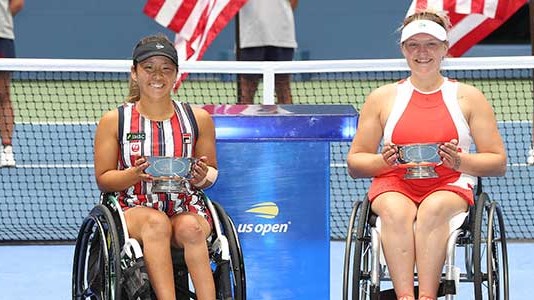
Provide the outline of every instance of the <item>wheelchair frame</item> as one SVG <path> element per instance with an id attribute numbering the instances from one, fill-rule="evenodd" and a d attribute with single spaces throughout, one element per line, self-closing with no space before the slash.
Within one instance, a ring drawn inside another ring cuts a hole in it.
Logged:
<path id="1" fill-rule="evenodd" d="M 102 194 L 99 202 L 84 220 L 79 231 L 75 248 L 72 279 L 72 299 L 99 299 L 106 300 L 125 299 L 126 295 L 122 286 L 124 271 L 138 263 L 144 271 L 143 255 L 141 247 L 135 239 L 129 238 L 124 216 L 115 194 Z M 216 299 L 225 299 L 246 300 L 246 285 L 243 255 L 234 223 L 219 204 L 210 200 L 204 194 L 207 207 L 211 213 L 213 220 L 213 233 L 208 246 L 216 290 Z M 189 276 L 183 255 L 183 249 L 177 249 L 173 248 L 171 252 L 173 259 L 173 266 L 177 299 L 196 299 L 195 293 L 190 288 Z M 143 275 L 143 282 L 151 290 L 146 271 Z"/>
<path id="2" fill-rule="evenodd" d="M 475 206 L 469 208 L 469 213 L 461 227 L 453 231 L 449 236 L 443 274 L 440 284 L 438 296 L 449 300 L 454 298 L 458 288 L 456 282 L 473 282 L 475 299 L 509 299 L 508 268 L 507 248 L 504 224 L 501 209 L 497 202 L 490 200 L 488 194 L 482 191 L 482 184 L 479 177 L 477 188 Z M 380 263 L 380 233 L 374 228 L 377 216 L 370 210 L 370 203 L 367 197 L 362 201 L 357 201 L 354 205 L 349 221 L 345 247 L 342 300 L 351 299 L 355 300 L 366 299 L 397 299 L 393 289 L 385 290 L 380 289 L 380 281 L 391 281 L 386 266 Z M 455 251 L 457 247 L 464 247 L 465 263 L 465 272 L 461 272 L 455 264 L 456 255 Z M 415 296 L 418 297 L 418 289 L 415 285 Z M 414 272 L 414 282 L 417 282 L 417 274 Z M 348 297 L 352 288 L 351 298 Z"/>

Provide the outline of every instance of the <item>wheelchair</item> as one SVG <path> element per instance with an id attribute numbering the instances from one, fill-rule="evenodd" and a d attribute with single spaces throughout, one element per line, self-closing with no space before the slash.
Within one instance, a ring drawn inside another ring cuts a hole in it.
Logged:
<path id="1" fill-rule="evenodd" d="M 139 243 L 135 239 L 129 238 L 124 216 L 115 194 L 102 194 L 98 203 L 84 220 L 78 233 L 74 255 L 72 279 L 72 298 L 77 300 L 82 299 L 114 300 L 127 299 L 155 299 L 144 264 L 142 250 Z M 246 300 L 246 289 L 245 272 L 243 256 L 236 229 L 232 220 L 218 203 L 209 200 L 206 195 L 205 200 L 213 218 L 213 232 L 208 241 L 209 254 L 216 291 L 216 299 L 233 300 Z M 183 255 L 183 249 L 172 248 L 172 253 L 175 287 L 177 299 L 196 299 L 189 276 Z"/>
<path id="2" fill-rule="evenodd" d="M 463 283 L 472 283 L 474 287 L 474 299 L 509 299 L 508 257 L 504 223 L 500 206 L 489 198 L 488 194 L 482 191 L 482 182 L 479 177 L 475 192 L 475 205 L 469 208 L 468 212 L 458 215 L 451 220 L 445 262 L 438 292 L 438 298 L 453 299 L 458 292 L 458 284 Z M 393 288 L 381 290 L 380 282 L 391 281 L 381 249 L 379 226 L 379 219 L 371 210 L 367 197 L 362 201 L 357 201 L 354 205 L 349 220 L 345 246 L 342 299 L 361 300 L 366 299 L 376 300 L 397 299 Z M 456 252 L 458 248 L 463 248 L 465 267 L 455 266 Z M 418 287 L 414 286 L 415 297 L 418 298 Z M 414 273 L 414 282 L 417 283 L 417 273 Z"/>

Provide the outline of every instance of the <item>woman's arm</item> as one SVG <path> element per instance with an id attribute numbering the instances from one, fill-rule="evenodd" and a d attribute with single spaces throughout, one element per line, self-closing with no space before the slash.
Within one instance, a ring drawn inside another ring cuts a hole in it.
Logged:
<path id="1" fill-rule="evenodd" d="M 197 107 L 193 107 L 193 111 L 196 119 L 199 131 L 199 135 L 195 147 L 195 156 L 198 158 L 205 156 L 207 159 L 207 165 L 217 168 L 216 147 L 215 126 L 212 118 L 210 114 L 205 110 Z"/>
<path id="2" fill-rule="evenodd" d="M 216 139 L 214 122 L 210 114 L 203 109 L 197 107 L 193 107 L 193 110 L 198 127 L 199 132 L 195 147 L 195 157 L 199 158 L 201 161 L 194 166 L 195 177 L 190 181 L 199 188 L 206 188 L 212 185 L 215 181 L 217 177 Z"/>
<path id="3" fill-rule="evenodd" d="M 472 86 L 464 84 L 460 84 L 459 91 L 459 97 L 460 105 L 466 116 L 467 121 L 469 125 L 471 134 L 476 147 L 476 153 L 459 153 L 460 163 L 457 170 L 475 176 L 500 176 L 504 175 L 506 171 L 507 157 L 503 141 L 498 129 L 494 111 L 484 95 L 479 90 Z"/>
<path id="4" fill-rule="evenodd" d="M 377 154 L 377 150 L 383 135 L 383 128 L 387 117 L 387 113 L 385 108 L 393 97 L 395 92 L 394 85 L 387 85 L 372 92 L 367 98 L 360 112 L 358 122 L 358 126 L 347 157 L 348 171 L 351 177 L 355 178 L 364 177 L 372 177 L 394 168 L 386 162 L 382 154 Z"/>
<path id="5" fill-rule="evenodd" d="M 118 135 L 118 111 L 114 110 L 104 114 L 97 126 L 94 143 L 94 165 L 96 181 L 99 188 L 102 192 L 115 192 L 122 191 L 145 179 L 148 180 L 150 176 L 144 173 L 144 169 L 148 168 L 148 164 L 144 158 L 138 158 L 135 162 L 135 166 L 124 170 L 117 170 L 119 150 Z"/>

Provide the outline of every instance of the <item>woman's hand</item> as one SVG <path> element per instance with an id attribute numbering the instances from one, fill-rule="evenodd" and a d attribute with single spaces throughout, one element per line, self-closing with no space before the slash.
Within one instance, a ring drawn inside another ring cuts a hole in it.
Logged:
<path id="1" fill-rule="evenodd" d="M 392 167 L 397 165 L 398 153 L 398 146 L 387 143 L 382 149 L 381 153 L 383 158 L 387 165 Z"/>
<path id="2" fill-rule="evenodd" d="M 206 156 L 202 156 L 197 160 L 193 166 L 192 171 L 192 177 L 190 180 L 191 184 L 198 187 L 198 186 L 202 186 L 206 181 L 207 172 L 208 172 L 207 158 Z"/>
<path id="3" fill-rule="evenodd" d="M 145 157 L 137 157 L 135 161 L 133 166 L 128 169 L 127 170 L 131 172 L 137 177 L 138 177 L 139 181 L 144 181 L 151 182 L 153 179 L 151 175 L 144 173 L 145 169 L 149 167 L 149 163 Z"/>
<path id="4" fill-rule="evenodd" d="M 457 171 L 460 167 L 461 163 L 461 156 L 460 158 L 461 149 L 457 146 L 459 140 L 453 139 L 449 142 L 447 142 L 440 145 L 438 153 L 441 157 L 444 166 L 452 169 Z"/>

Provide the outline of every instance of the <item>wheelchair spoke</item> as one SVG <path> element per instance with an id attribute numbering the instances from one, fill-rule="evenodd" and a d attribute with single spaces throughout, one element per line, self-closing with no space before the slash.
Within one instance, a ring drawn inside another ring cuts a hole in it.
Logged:
<path id="1" fill-rule="evenodd" d="M 474 272 L 475 296 L 476 299 L 492 299 L 490 300 L 508 299 L 508 272 L 506 244 L 506 239 L 500 211 L 496 202 L 491 202 L 486 196 L 483 207 L 478 208 L 477 219 L 477 226 L 479 233 L 475 235 L 474 264 L 475 268 Z"/>
<path id="2" fill-rule="evenodd" d="M 217 263 L 218 274 L 216 276 L 216 284 L 219 284 L 218 295 L 223 299 L 230 299 L 239 300 L 246 299 L 246 292 L 245 269 L 242 251 L 240 245 L 237 231 L 233 221 L 231 218 L 218 203 L 211 202 L 217 213 L 224 235 L 228 242 L 228 249 L 224 250 L 229 252 L 230 259 L 228 260 Z"/>
<path id="3" fill-rule="evenodd" d="M 78 236 L 75 253 L 75 263 L 73 267 L 73 299 L 94 299 L 111 300 L 120 298 L 120 283 L 117 279 L 120 274 L 120 249 L 115 225 L 114 227 L 113 217 L 107 208 L 101 205 L 97 205 L 92 210 L 88 217 L 85 219 Z"/>
<path id="4" fill-rule="evenodd" d="M 345 255 L 343 279 L 343 300 L 352 299 L 352 300 L 367 299 L 378 299 L 379 285 L 375 286 L 371 279 L 372 255 L 373 251 L 371 240 L 371 225 L 368 224 L 368 220 L 370 211 L 368 198 L 363 201 L 355 202 L 351 215 L 348 228 L 345 249 Z"/>

